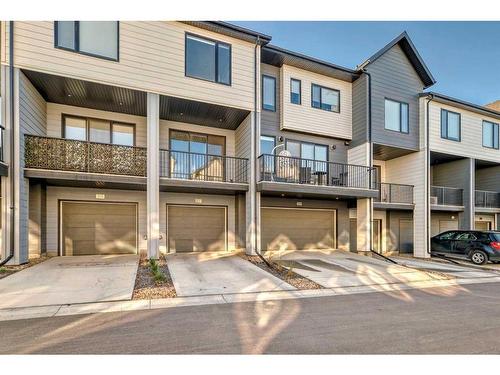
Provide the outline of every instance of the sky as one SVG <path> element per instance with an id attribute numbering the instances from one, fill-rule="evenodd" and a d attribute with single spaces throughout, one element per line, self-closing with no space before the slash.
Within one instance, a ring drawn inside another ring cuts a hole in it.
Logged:
<path id="1" fill-rule="evenodd" d="M 437 83 L 428 89 L 433 91 L 481 105 L 500 100 L 500 22 L 380 22 L 316 21 L 312 22 L 300 21 L 230 21 L 233 23 L 272 36 L 271 44 L 349 68 L 354 68 L 376 52 L 401 33 L 406 30 Z"/>

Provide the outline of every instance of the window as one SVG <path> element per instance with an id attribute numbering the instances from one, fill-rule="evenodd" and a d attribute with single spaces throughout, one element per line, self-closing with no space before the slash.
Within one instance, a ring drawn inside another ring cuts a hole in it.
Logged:
<path id="1" fill-rule="evenodd" d="M 457 234 L 457 232 L 453 231 L 449 231 L 451 232 L 446 232 L 440 235 L 439 238 L 441 240 L 450 240 L 454 239 L 454 238 Z"/>
<path id="2" fill-rule="evenodd" d="M 312 84 L 311 93 L 311 107 L 333 112 L 340 112 L 340 92 L 337 90 L 331 89 L 314 84 Z"/>
<path id="3" fill-rule="evenodd" d="M 399 102 L 393 100 L 385 99 L 385 129 L 405 133 L 409 133 L 409 107 L 407 103 Z"/>
<path id="4" fill-rule="evenodd" d="M 225 156 L 225 137 L 198 133 L 184 132 L 186 131 L 170 130 L 170 169 L 171 177 L 185 179 L 198 179 L 216 181 L 222 181 L 224 174 L 224 162 L 222 156 Z"/>
<path id="5" fill-rule="evenodd" d="M 499 124 L 490 122 L 488 121 L 483 121 L 482 129 L 483 139 L 483 146 L 489 148 L 499 149 Z"/>
<path id="6" fill-rule="evenodd" d="M 292 157 L 304 159 L 300 162 L 302 167 L 312 167 L 313 172 L 316 171 L 326 171 L 327 167 L 328 155 L 328 147 L 324 145 L 320 145 L 311 143 L 295 141 L 291 140 L 286 140 L 286 149 L 291 153 Z"/>
<path id="7" fill-rule="evenodd" d="M 441 138 L 461 142 L 461 117 L 459 113 L 457 113 L 442 109 L 441 112 Z"/>
<path id="8" fill-rule="evenodd" d="M 272 111 L 276 111 L 276 79 L 273 77 L 263 75 L 262 80 L 262 89 L 263 93 L 262 98 L 262 108 L 266 110 Z"/>
<path id="9" fill-rule="evenodd" d="M 468 240 L 470 241 L 477 240 L 477 238 L 474 234 L 470 233 L 461 233 L 454 239 L 458 240 L 462 240 L 464 241 Z"/>
<path id="10" fill-rule="evenodd" d="M 118 21 L 55 21 L 55 45 L 56 47 L 73 51 L 92 56 L 104 58 L 112 60 L 118 60 L 119 30 L 119 26 Z"/>
<path id="11" fill-rule="evenodd" d="M 301 81 L 296 79 L 291 78 L 290 89 L 290 100 L 292 104 L 296 104 L 300 105 L 301 103 Z"/>
<path id="12" fill-rule="evenodd" d="M 98 143 L 103 143 L 127 146 L 134 146 L 135 142 L 135 125 L 115 122 L 109 120 L 63 115 L 63 138 L 82 141 L 88 141 Z"/>
<path id="13" fill-rule="evenodd" d="M 273 154 L 273 150 L 275 146 L 275 138 L 270 136 L 266 136 L 262 135 L 260 138 L 260 150 L 261 154 L 267 154 L 271 155 Z"/>
<path id="14" fill-rule="evenodd" d="M 185 74 L 190 77 L 197 78 L 227 85 L 231 85 L 231 45 L 215 41 L 196 36 L 190 34 L 186 34 L 185 49 Z"/>

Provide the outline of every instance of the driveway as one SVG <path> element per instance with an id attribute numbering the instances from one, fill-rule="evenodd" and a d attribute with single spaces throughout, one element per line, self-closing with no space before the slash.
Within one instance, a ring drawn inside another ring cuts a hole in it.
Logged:
<path id="1" fill-rule="evenodd" d="M 295 251 L 276 252 L 271 255 L 273 259 L 285 266 L 293 269 L 293 271 L 327 288 L 366 286 L 375 286 L 393 284 L 401 284 L 448 279 L 452 277 L 438 272 L 430 272 L 426 270 L 420 270 L 397 265 L 381 259 L 359 255 L 354 253 L 340 250 L 299 250 Z"/>
<path id="2" fill-rule="evenodd" d="M 234 253 L 224 252 L 205 252 L 203 253 L 184 253 L 170 254 L 166 256 L 169 270 L 178 296 L 191 296 L 221 294 L 225 294 L 287 290 L 294 290 L 294 287 L 240 257 Z"/>
<path id="3" fill-rule="evenodd" d="M 101 256 L 55 257 L 0 280 L 0 309 L 59 304 L 67 304 L 122 300 L 131 299 L 133 291 L 139 258 L 137 255 L 108 255 Z"/>

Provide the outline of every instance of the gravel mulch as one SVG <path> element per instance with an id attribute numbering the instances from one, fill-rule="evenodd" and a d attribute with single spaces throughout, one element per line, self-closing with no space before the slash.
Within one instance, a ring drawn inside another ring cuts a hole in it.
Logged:
<path id="1" fill-rule="evenodd" d="M 4 266 L 0 267 L 0 279 L 4 278 L 13 274 L 20 271 L 40 263 L 50 258 L 51 257 L 45 256 L 47 255 L 43 255 L 38 258 L 33 258 L 29 259 L 28 263 L 20 265 L 12 266 Z"/>
<path id="2" fill-rule="evenodd" d="M 240 254 L 241 257 L 251 262 L 251 263 L 268 272 L 291 285 L 300 290 L 317 289 L 323 289 L 323 287 L 307 278 L 300 275 L 274 262 L 270 262 L 272 269 L 258 256 L 251 256 L 244 254 Z"/>
<path id="3" fill-rule="evenodd" d="M 150 269 L 148 259 L 144 257 L 140 260 L 135 283 L 133 295 L 132 299 L 136 300 L 139 299 L 148 299 L 171 298 L 176 297 L 176 293 L 165 257 L 162 255 L 158 261 L 159 268 L 165 276 L 165 281 L 157 282 L 154 280 L 153 275 Z"/>

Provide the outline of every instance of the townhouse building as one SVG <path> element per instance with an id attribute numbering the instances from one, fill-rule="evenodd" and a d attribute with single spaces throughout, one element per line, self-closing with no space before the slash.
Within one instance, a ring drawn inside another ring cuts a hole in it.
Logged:
<path id="1" fill-rule="evenodd" d="M 473 228 L 492 229 L 500 227 L 500 152 L 498 148 L 500 111 L 425 91 L 436 82 L 407 34 L 403 33 L 356 68 L 346 68 L 272 45 L 270 36 L 222 22 L 101 22 L 79 21 L 39 22 L 0 22 L 2 159 L 0 165 L 1 185 L 1 259 L 17 265 L 43 253 L 56 256 L 126 253 L 143 253 L 156 258 L 160 253 L 245 250 L 248 254 L 276 250 L 340 249 L 359 252 L 408 253 L 420 257 L 429 257 L 429 237 L 444 230 Z"/>

